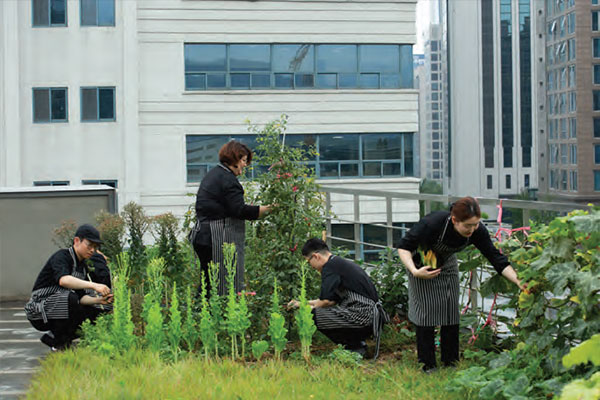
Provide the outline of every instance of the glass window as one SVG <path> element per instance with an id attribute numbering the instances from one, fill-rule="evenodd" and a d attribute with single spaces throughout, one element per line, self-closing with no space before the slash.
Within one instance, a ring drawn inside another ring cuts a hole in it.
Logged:
<path id="1" fill-rule="evenodd" d="M 600 58 L 600 38 L 593 38 L 593 57 L 596 58 Z"/>
<path id="2" fill-rule="evenodd" d="M 593 67 L 593 83 L 596 84 L 600 84 L 600 64 L 594 64 Z"/>
<path id="3" fill-rule="evenodd" d="M 576 70 L 575 65 L 571 65 L 570 67 L 569 65 L 569 87 L 571 88 L 575 88 L 576 84 Z"/>
<path id="4" fill-rule="evenodd" d="M 592 17 L 592 31 L 597 31 L 599 30 L 598 19 L 599 11 L 592 11 L 591 15 Z"/>
<path id="5" fill-rule="evenodd" d="M 594 191 L 600 191 L 600 170 L 595 170 L 594 173 Z"/>
<path id="6" fill-rule="evenodd" d="M 53 26 L 66 26 L 67 22 L 66 9 L 67 5 L 66 0 L 32 0 L 32 12 L 33 14 L 32 18 L 34 27 Z"/>
<path id="7" fill-rule="evenodd" d="M 578 189 L 577 180 L 577 171 L 570 171 L 570 180 L 569 178 L 570 186 L 570 190 L 575 191 L 579 190 Z"/>
<path id="8" fill-rule="evenodd" d="M 67 101 L 67 88 L 33 88 L 33 121 L 37 123 L 46 122 L 68 122 Z"/>
<path id="9" fill-rule="evenodd" d="M 270 71 L 270 45 L 262 44 L 233 44 L 229 46 L 229 69 L 231 72 L 246 71 Z"/>
<path id="10" fill-rule="evenodd" d="M 81 14 L 80 19 L 82 26 L 115 26 L 115 0 L 80 0 L 80 10 Z"/>
<path id="11" fill-rule="evenodd" d="M 572 138 L 576 138 L 577 136 L 577 122 L 576 118 L 570 118 L 569 121 L 569 137 Z"/>
<path id="12" fill-rule="evenodd" d="M 576 57 L 576 43 L 575 39 L 569 39 L 568 44 L 568 60 L 574 60 Z"/>
<path id="13" fill-rule="evenodd" d="M 560 144 L 560 160 L 561 164 L 565 165 L 568 164 L 567 145 L 568 144 Z"/>
<path id="14" fill-rule="evenodd" d="M 185 44 L 184 50 L 185 54 L 185 68 L 186 72 L 213 71 L 226 72 L 226 46 L 222 44 Z"/>
<path id="15" fill-rule="evenodd" d="M 81 121 L 88 122 L 115 121 L 115 87 L 99 87 L 97 88 L 81 88 Z"/>
<path id="16" fill-rule="evenodd" d="M 594 145 L 594 163 L 596 164 L 600 164 L 600 145 Z"/>
<path id="17" fill-rule="evenodd" d="M 569 93 L 569 111 L 571 112 L 575 112 L 577 108 L 576 93 L 575 91 Z"/>
<path id="18" fill-rule="evenodd" d="M 402 136 L 395 134 L 366 134 L 362 136 L 362 144 L 363 160 L 385 160 L 402 159 Z"/>
<path id="19" fill-rule="evenodd" d="M 571 144 L 569 145 L 570 151 L 570 164 L 576 165 L 577 163 L 577 145 L 573 144 Z"/>
<path id="20" fill-rule="evenodd" d="M 569 13 L 567 17 L 568 19 L 568 33 L 571 34 L 575 32 L 575 12 L 571 12 L 573 13 Z"/>
<path id="21" fill-rule="evenodd" d="M 68 186 L 71 182 L 67 180 L 55 180 L 53 181 L 35 181 L 33 182 L 33 186 Z"/>
<path id="22" fill-rule="evenodd" d="M 311 44 L 277 44 L 273 46 L 272 56 L 273 58 L 273 71 L 278 72 L 299 72 L 312 73 L 314 70 L 314 46 Z"/>
<path id="23" fill-rule="evenodd" d="M 359 48 L 359 68 L 360 72 L 384 72 L 397 73 L 400 69 L 400 48 L 396 45 L 361 45 Z"/>
<path id="24" fill-rule="evenodd" d="M 95 179 L 89 179 L 87 180 L 82 180 L 82 185 L 106 185 L 115 188 L 119 187 L 118 186 L 118 181 L 113 179 L 109 180 Z"/>
<path id="25" fill-rule="evenodd" d="M 593 111 L 600 111 L 600 90 L 594 90 L 593 93 Z"/>
<path id="26" fill-rule="evenodd" d="M 507 174 L 505 177 L 505 181 L 506 189 L 511 189 L 511 175 Z"/>
<path id="27" fill-rule="evenodd" d="M 341 45 L 317 45 L 317 72 L 357 72 L 357 46 L 343 44 Z"/>
<path id="28" fill-rule="evenodd" d="M 567 171 L 565 170 L 561 170 L 561 190 L 567 190 Z"/>
<path id="29" fill-rule="evenodd" d="M 492 175 L 487 175 L 487 189 L 492 189 L 493 187 L 493 180 Z"/>
<path id="30" fill-rule="evenodd" d="M 596 138 L 600 138 L 600 118 L 593 118 L 593 123 L 594 137 Z"/>
<path id="31" fill-rule="evenodd" d="M 530 187 L 530 175 L 528 174 L 524 174 L 524 186 L 526 187 Z"/>
<path id="32" fill-rule="evenodd" d="M 327 134 L 325 135 L 320 135 L 319 155 L 321 160 L 359 160 L 359 134 Z"/>

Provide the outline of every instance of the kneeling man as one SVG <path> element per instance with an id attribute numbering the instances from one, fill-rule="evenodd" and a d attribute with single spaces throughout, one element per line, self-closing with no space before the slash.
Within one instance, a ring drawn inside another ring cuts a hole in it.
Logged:
<path id="1" fill-rule="evenodd" d="M 34 328 L 41 331 L 51 331 L 42 336 L 41 341 L 55 351 L 69 346 L 76 335 L 76 331 L 86 319 L 94 320 L 101 311 L 93 306 L 112 303 L 112 296 L 110 288 L 104 284 L 91 281 L 88 275 L 88 267 L 86 261 L 94 255 L 102 242 L 98 230 L 91 225 L 85 224 L 77 228 L 71 248 L 59 250 L 51 256 L 44 266 L 36 279 L 30 299 L 25 306 L 26 316 Z M 101 295 L 95 297 L 96 292 Z"/>
<path id="2" fill-rule="evenodd" d="M 355 263 L 332 254 L 324 241 L 315 238 L 307 241 L 303 247 L 302 254 L 312 268 L 318 271 L 321 275 L 321 289 L 319 299 L 309 301 L 309 305 L 313 308 L 313 316 L 317 329 L 337 344 L 342 344 L 346 349 L 357 352 L 363 356 L 366 352 L 366 345 L 365 340 L 373 334 L 378 341 L 383 322 L 387 322 L 389 318 L 381 306 L 376 289 L 367 273 Z M 297 307 L 299 303 L 295 300 L 291 300 L 287 307 Z M 375 357 L 379 351 L 377 347 Z"/>

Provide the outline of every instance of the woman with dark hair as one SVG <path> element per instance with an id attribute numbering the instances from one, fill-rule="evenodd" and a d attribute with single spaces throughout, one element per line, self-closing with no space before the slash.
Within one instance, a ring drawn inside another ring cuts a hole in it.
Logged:
<path id="1" fill-rule="evenodd" d="M 487 258 L 497 272 L 523 289 L 515 271 L 509 264 L 507 257 L 499 252 L 493 244 L 489 233 L 484 225 L 480 223 L 481 213 L 478 202 L 473 197 L 464 197 L 454 203 L 449 211 L 434 212 L 422 218 L 399 242 L 398 251 L 401 260 L 408 271 L 409 295 L 409 319 L 416 327 L 418 361 L 423 364 L 423 370 L 427 371 L 436 367 L 434 336 L 436 327 L 441 325 L 441 362 L 447 366 L 455 364 L 459 358 L 459 283 L 457 258 L 455 254 L 472 244 Z M 425 252 L 433 251 L 437 259 L 437 269 L 429 265 L 424 265 L 418 250 Z"/>
<path id="2" fill-rule="evenodd" d="M 218 291 L 220 295 L 226 294 L 226 275 L 222 247 L 224 243 L 234 243 L 236 247 L 236 264 L 235 289 L 237 293 L 244 288 L 244 260 L 245 220 L 256 220 L 270 211 L 270 206 L 247 205 L 244 201 L 244 190 L 237 177 L 242 174 L 244 168 L 249 165 L 252 159 L 252 151 L 245 145 L 236 141 L 228 141 L 219 151 L 219 164 L 208 172 L 202 180 L 197 193 L 196 208 L 197 221 L 191 238 L 195 250 L 200 260 L 201 268 L 208 280 L 208 263 L 213 261 L 219 264 L 219 284 Z"/>

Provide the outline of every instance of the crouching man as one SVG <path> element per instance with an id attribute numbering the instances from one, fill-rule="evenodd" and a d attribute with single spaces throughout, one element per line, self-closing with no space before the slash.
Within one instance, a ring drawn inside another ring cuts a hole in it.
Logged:
<path id="1" fill-rule="evenodd" d="M 370 278 L 364 270 L 356 264 L 350 261 L 332 254 L 325 242 L 319 239 L 309 239 L 303 247 L 302 254 L 312 268 L 318 271 L 321 275 L 321 289 L 319 299 L 308 301 L 313 311 L 313 316 L 317 329 L 337 344 L 341 344 L 347 349 L 358 353 L 364 356 L 367 348 L 365 340 L 373 335 L 377 342 L 375 358 L 378 354 L 379 340 L 383 323 L 388 322 L 389 318 L 381 306 L 377 292 Z M 288 308 L 296 308 L 300 305 L 297 300 L 291 300 L 288 304 Z"/>
<path id="2" fill-rule="evenodd" d="M 36 279 L 30 299 L 25 306 L 26 316 L 34 328 L 41 331 L 50 331 L 42 336 L 41 341 L 55 351 L 69 346 L 76 335 L 76 331 L 86 319 L 94 320 L 101 311 L 96 305 L 105 305 L 112 302 L 112 296 L 110 288 L 105 284 L 91 281 L 89 277 L 87 261 L 94 256 L 99 246 L 102 242 L 98 230 L 91 225 L 85 224 L 77 228 L 72 246 L 67 249 L 62 249 L 53 254 L 46 263 Z"/>

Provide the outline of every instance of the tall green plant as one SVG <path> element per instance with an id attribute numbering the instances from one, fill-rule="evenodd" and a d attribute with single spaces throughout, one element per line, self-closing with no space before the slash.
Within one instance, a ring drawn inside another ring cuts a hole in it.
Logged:
<path id="1" fill-rule="evenodd" d="M 244 358 L 245 356 L 246 332 L 251 325 L 250 318 L 251 314 L 248 308 L 247 301 L 247 294 L 245 291 L 241 291 L 239 298 L 239 301 L 237 310 L 236 323 L 237 333 L 240 337 L 241 341 L 241 357 Z"/>
<path id="2" fill-rule="evenodd" d="M 297 328 L 301 343 L 302 354 L 306 361 L 310 361 L 310 347 L 312 342 L 312 338 L 317 328 L 316 327 L 313 319 L 310 305 L 308 303 L 306 295 L 306 268 L 303 262 L 301 269 L 301 287 L 299 301 L 299 307 L 296 313 L 295 317 L 297 325 Z"/>
<path id="3" fill-rule="evenodd" d="M 178 355 L 180 351 L 180 347 L 179 347 L 182 337 L 182 320 L 181 313 L 179 309 L 179 303 L 177 295 L 177 286 L 175 282 L 173 286 L 171 305 L 169 310 L 170 318 L 168 325 L 167 336 L 168 341 L 170 345 L 171 352 L 177 362 Z"/>
<path id="4" fill-rule="evenodd" d="M 186 269 L 186 261 L 181 249 L 177 236 L 179 232 L 179 223 L 177 219 L 171 212 L 159 215 L 152 218 L 152 225 L 154 234 L 160 255 L 165 261 L 166 273 L 172 281 L 181 283 L 180 285 L 190 283 L 182 279 L 186 277 L 185 273 Z"/>
<path id="5" fill-rule="evenodd" d="M 190 352 L 194 351 L 196 343 L 198 339 L 199 335 L 197 327 L 196 319 L 194 313 L 194 306 L 193 299 L 191 293 L 191 286 L 188 286 L 186 292 L 186 316 L 185 321 L 182 328 L 182 335 L 183 339 L 187 345 L 188 351 Z M 201 283 L 204 285 L 206 283 Z M 206 290 L 204 287 L 204 291 Z"/>
<path id="6" fill-rule="evenodd" d="M 235 245 L 231 243 L 223 243 L 223 251 L 225 267 L 227 274 L 227 280 L 228 288 L 226 312 L 226 327 L 231 340 L 231 355 L 234 360 L 237 358 L 237 342 L 236 338 L 239 332 L 238 321 L 238 304 L 236 300 L 235 285 L 236 266 L 235 265 Z"/>
<path id="7" fill-rule="evenodd" d="M 284 350 L 287 343 L 287 337 L 286 339 L 287 330 L 285 327 L 285 320 L 280 312 L 280 308 L 278 292 L 279 290 L 276 277 L 274 280 L 273 292 L 271 300 L 271 309 L 268 333 L 272 341 L 275 353 L 275 357 L 278 361 L 281 360 L 281 352 Z"/>
<path id="8" fill-rule="evenodd" d="M 123 351 L 127 350 L 135 344 L 136 338 L 134 334 L 134 325 L 132 321 L 131 302 L 131 293 L 127 286 L 130 273 L 130 267 L 127 258 L 122 254 L 117 257 L 117 267 L 113 274 L 113 281 L 112 285 L 114 294 L 114 302 L 112 326 L 112 344 L 118 349 Z"/>
<path id="9" fill-rule="evenodd" d="M 145 323 L 145 340 L 148 347 L 154 351 L 159 352 L 163 349 L 165 341 L 165 335 L 163 327 L 163 318 L 161 305 L 163 294 L 163 282 L 164 260 L 161 258 L 153 258 L 147 266 L 145 291 L 142 315 Z"/>
<path id="10" fill-rule="evenodd" d="M 203 346 L 206 361 L 209 359 L 209 355 L 214 349 L 215 353 L 215 357 L 218 357 L 218 351 L 217 347 L 218 343 L 218 339 L 217 328 L 211 315 L 209 303 L 207 299 L 206 278 L 207 278 L 201 270 L 201 305 L 202 307 L 200 317 L 200 336 Z"/>
<path id="11" fill-rule="evenodd" d="M 310 137 L 303 143 L 292 142 L 291 138 L 286 136 L 287 116 L 283 115 L 280 119 L 268 123 L 263 127 L 250 125 L 249 131 L 257 135 L 257 144 L 255 162 L 262 171 L 255 180 L 255 185 L 247 186 L 247 201 L 258 204 L 271 204 L 275 206 L 266 217 L 251 224 L 247 230 L 245 263 L 248 287 L 257 293 L 256 303 L 263 304 L 269 301 L 268 296 L 273 278 L 277 277 L 283 294 L 286 298 L 297 298 L 298 266 L 303 261 L 300 248 L 309 237 L 320 237 L 324 226 L 324 197 L 319 191 L 314 172 L 308 165 L 309 160 L 314 159 L 316 152 Z M 268 308 L 259 308 L 255 310 L 255 321 L 268 320 Z M 318 291 L 318 280 L 315 276 L 307 281 L 307 290 L 312 293 Z"/>
<path id="12" fill-rule="evenodd" d="M 219 265 L 211 261 L 208 269 L 210 285 L 210 311 L 213 327 L 214 325 L 214 344 L 215 358 L 219 358 L 219 337 L 218 339 L 219 330 L 223 325 L 222 306 L 220 297 L 218 293 L 219 275 Z"/>
<path id="13" fill-rule="evenodd" d="M 146 248 L 143 241 L 143 237 L 149 227 L 149 218 L 146 216 L 142 207 L 134 202 L 130 202 L 123 208 L 122 216 L 128 229 L 129 236 L 128 240 L 129 248 L 128 252 L 131 269 L 131 279 L 135 282 L 141 282 L 147 263 Z"/>

